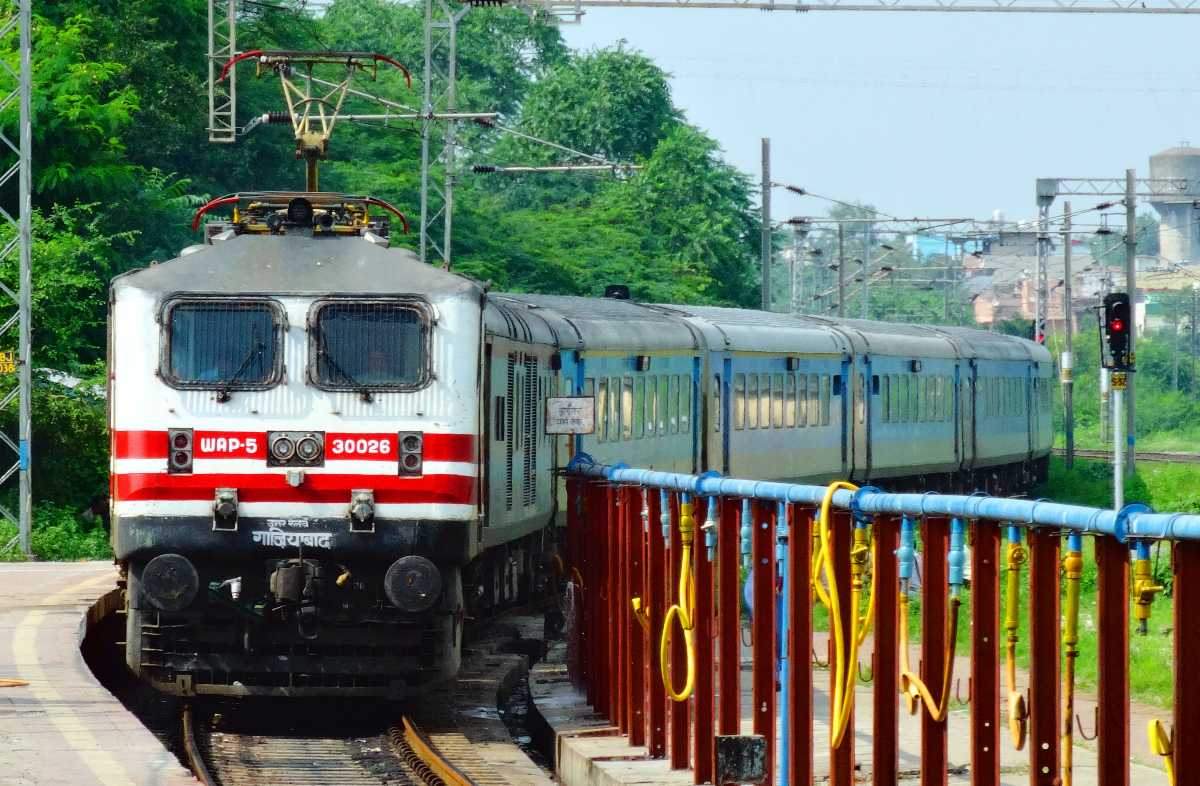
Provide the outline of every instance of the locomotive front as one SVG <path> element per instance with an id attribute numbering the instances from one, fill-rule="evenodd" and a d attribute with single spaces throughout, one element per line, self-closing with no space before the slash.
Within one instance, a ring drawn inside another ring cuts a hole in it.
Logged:
<path id="1" fill-rule="evenodd" d="M 231 224 L 207 226 L 208 242 L 169 262 L 126 274 L 114 282 L 110 298 L 110 404 L 113 546 L 126 574 L 127 660 L 131 670 L 161 690 L 177 694 L 409 696 L 456 673 L 463 616 L 461 568 L 479 551 L 479 377 L 482 291 L 475 283 L 422 264 L 410 252 L 387 249 L 386 225 L 367 215 L 373 200 L 337 195 L 260 194 L 238 197 Z"/>

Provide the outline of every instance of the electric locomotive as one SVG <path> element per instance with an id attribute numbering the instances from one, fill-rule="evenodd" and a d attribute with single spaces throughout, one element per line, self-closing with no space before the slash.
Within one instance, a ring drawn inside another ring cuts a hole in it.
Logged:
<path id="1" fill-rule="evenodd" d="M 410 251 L 388 247 L 393 208 L 367 196 L 268 192 L 227 196 L 201 209 L 231 209 L 232 217 L 205 225 L 205 241 L 170 261 L 118 276 L 111 288 L 109 357 L 113 547 L 126 578 L 126 661 L 138 677 L 174 694 L 414 696 L 456 674 L 465 620 L 540 591 L 563 517 L 559 470 L 581 449 L 602 461 L 682 471 L 713 470 L 735 476 L 820 482 L 840 477 L 894 488 L 1014 490 L 1044 475 L 1050 442 L 1050 359 L 1045 349 L 1028 341 L 969 330 L 789 316 L 744 310 L 635 303 L 620 286 L 603 298 L 496 294 L 478 282 L 422 263 Z M 549 433 L 545 413 L 562 397 L 587 401 L 595 415 L 573 434 Z"/>

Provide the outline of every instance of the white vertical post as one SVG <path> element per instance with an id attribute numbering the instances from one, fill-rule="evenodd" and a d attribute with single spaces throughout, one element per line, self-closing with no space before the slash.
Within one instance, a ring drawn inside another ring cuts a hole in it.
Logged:
<path id="1" fill-rule="evenodd" d="M 1122 404 L 1124 381 L 1117 383 L 1119 371 L 1113 374 L 1114 380 L 1112 395 L 1114 414 L 1112 420 L 1113 442 L 1113 500 L 1114 510 L 1120 511 L 1124 505 L 1124 456 L 1125 452 L 1123 442 L 1124 418 L 1120 416 Z"/>
<path id="2" fill-rule="evenodd" d="M 771 216 L 770 138 L 763 138 L 761 142 L 761 225 L 761 307 L 763 311 L 770 311 L 772 298 L 771 293 L 772 237 Z"/>

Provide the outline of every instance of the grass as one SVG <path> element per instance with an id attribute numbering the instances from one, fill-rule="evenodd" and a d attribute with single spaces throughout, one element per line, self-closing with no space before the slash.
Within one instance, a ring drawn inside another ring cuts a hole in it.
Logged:
<path id="1" fill-rule="evenodd" d="M 1147 636 L 1138 635 L 1132 609 L 1130 615 L 1129 656 L 1130 690 L 1133 700 L 1169 709 L 1173 698 L 1172 600 L 1170 596 L 1170 550 L 1164 546 L 1154 549 L 1155 580 L 1168 588 L 1152 604 Z M 1200 465 L 1143 462 L 1126 485 L 1127 502 L 1144 502 L 1160 512 L 1200 512 Z M 1075 467 L 1068 472 L 1061 459 L 1053 458 L 1048 483 L 1034 494 L 1067 503 L 1104 507 L 1111 506 L 1111 468 L 1105 462 L 1077 460 Z M 1094 692 L 1097 687 L 1097 625 L 1096 602 L 1097 572 L 1092 539 L 1087 538 L 1084 547 L 1084 568 L 1080 582 L 1079 655 L 1076 661 L 1076 684 L 1079 691 Z M 1017 656 L 1019 666 L 1026 670 L 1029 665 L 1029 568 L 1022 570 Z M 971 594 L 968 588 L 963 594 L 957 638 L 958 654 L 969 652 Z M 908 624 L 910 643 L 919 643 L 921 620 L 919 599 L 910 600 Z M 814 630 L 828 631 L 828 613 L 818 605 L 813 614 Z M 1005 598 L 1001 583 L 1001 629 L 997 633 L 1003 654 Z M 1065 589 L 1060 584 L 1060 608 L 1065 609 Z M 865 614 L 865 598 L 861 609 Z"/>

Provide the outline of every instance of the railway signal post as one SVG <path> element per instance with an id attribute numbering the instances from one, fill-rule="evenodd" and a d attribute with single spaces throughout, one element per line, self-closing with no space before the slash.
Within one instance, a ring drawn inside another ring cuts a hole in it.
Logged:
<path id="1" fill-rule="evenodd" d="M 1124 477 L 1124 419 L 1117 414 L 1122 412 L 1122 400 L 1127 387 L 1127 373 L 1132 370 L 1131 335 L 1132 318 L 1130 296 L 1126 293 L 1112 293 L 1104 297 L 1101 329 L 1103 339 L 1101 343 L 1102 365 L 1111 371 L 1111 391 L 1114 415 L 1112 422 L 1113 439 L 1114 509 L 1120 511 L 1124 505 L 1123 481 Z"/>

